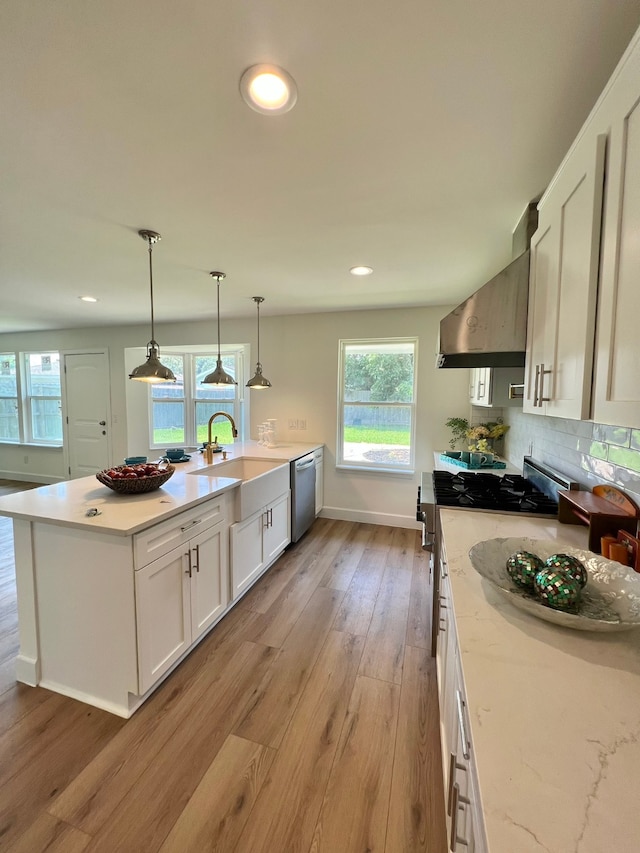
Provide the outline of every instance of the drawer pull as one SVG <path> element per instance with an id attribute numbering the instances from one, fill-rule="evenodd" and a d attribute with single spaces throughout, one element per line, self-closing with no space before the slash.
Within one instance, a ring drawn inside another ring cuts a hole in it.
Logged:
<path id="1" fill-rule="evenodd" d="M 469 805 L 469 799 L 461 795 L 459 791 L 459 787 L 456 782 L 453 787 L 451 823 L 450 847 L 450 851 L 455 852 L 458 845 L 468 846 L 468 841 L 458 835 L 457 826 L 457 820 L 459 808 L 463 805 Z"/>
<path id="2" fill-rule="evenodd" d="M 200 524 L 202 520 L 200 519 L 196 519 L 187 525 L 180 528 L 181 532 L 184 532 L 188 530 L 194 526 Z"/>
<path id="3" fill-rule="evenodd" d="M 457 711 L 459 727 L 463 748 L 463 757 L 466 761 L 470 759 L 470 753 L 471 743 L 467 736 L 464 707 L 465 709 L 465 703 L 460 690 L 456 690 L 456 695 Z"/>

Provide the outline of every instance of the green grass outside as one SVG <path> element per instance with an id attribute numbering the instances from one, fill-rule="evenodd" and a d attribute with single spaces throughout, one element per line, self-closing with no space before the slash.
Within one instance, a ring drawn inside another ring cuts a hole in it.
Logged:
<path id="1" fill-rule="evenodd" d="M 154 429 L 154 444 L 167 448 L 175 446 L 181 446 L 185 443 L 184 430 L 177 428 Z M 212 438 L 217 435 L 219 444 L 231 444 L 233 440 L 230 423 L 226 420 L 220 422 L 216 421 L 213 425 L 212 434 Z M 198 428 L 197 433 L 197 442 L 199 444 L 207 440 L 207 426 L 203 425 Z"/>
<path id="2" fill-rule="evenodd" d="M 410 433 L 408 429 L 387 429 L 359 426 L 344 427 L 344 440 L 348 443 L 380 444 L 410 446 Z M 154 444 L 165 447 L 181 446 L 185 442 L 183 430 L 176 428 L 167 428 L 154 430 Z M 231 425 L 227 421 L 215 422 L 213 426 L 212 437 L 217 435 L 219 444 L 228 444 L 232 443 Z M 197 440 L 199 444 L 207 440 L 207 426 L 198 427 Z M 304 440 L 304 435 L 300 434 L 299 439 Z"/>
<path id="3" fill-rule="evenodd" d="M 353 426 L 344 428 L 344 439 L 346 443 L 384 444 L 391 445 L 399 445 L 408 447 L 410 444 L 410 433 L 408 429 L 388 429 L 359 426 Z"/>

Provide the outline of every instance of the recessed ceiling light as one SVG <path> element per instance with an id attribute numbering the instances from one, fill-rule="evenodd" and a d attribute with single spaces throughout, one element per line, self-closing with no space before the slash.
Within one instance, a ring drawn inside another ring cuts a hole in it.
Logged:
<path id="1" fill-rule="evenodd" d="M 350 273 L 355 276 L 366 276 L 372 274 L 373 270 L 370 266 L 355 266 L 350 269 Z"/>
<path id="2" fill-rule="evenodd" d="M 98 299 L 92 296 L 83 296 L 79 297 L 80 300 L 89 303 L 95 303 L 99 301 Z"/>
<path id="3" fill-rule="evenodd" d="M 260 64 L 249 67 L 243 74 L 240 80 L 240 91 L 245 102 L 254 110 L 264 114 L 282 114 L 292 109 L 297 99 L 297 85 L 289 73 L 277 66 L 268 64 Z"/>

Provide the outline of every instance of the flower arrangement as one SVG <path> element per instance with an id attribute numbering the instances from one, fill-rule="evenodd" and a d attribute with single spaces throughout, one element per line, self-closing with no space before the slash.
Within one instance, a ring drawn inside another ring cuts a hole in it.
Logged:
<path id="1" fill-rule="evenodd" d="M 451 418 L 446 421 L 446 426 L 451 429 L 452 436 L 449 442 L 451 449 L 455 449 L 456 444 L 460 441 L 466 439 L 469 451 L 476 451 L 485 452 L 490 451 L 492 447 L 491 442 L 503 437 L 510 427 L 500 418 L 493 422 L 470 425 L 466 418 Z"/>

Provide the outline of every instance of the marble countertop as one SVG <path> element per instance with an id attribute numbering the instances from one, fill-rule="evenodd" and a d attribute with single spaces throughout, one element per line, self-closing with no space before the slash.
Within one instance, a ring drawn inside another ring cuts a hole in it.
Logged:
<path id="1" fill-rule="evenodd" d="M 527 536 L 586 548 L 586 527 L 560 524 L 557 520 L 441 509 L 442 530 L 447 557 L 480 791 L 490 853 L 629 853 L 640 848 L 640 811 L 634 783 L 640 776 L 640 631 L 601 634 L 578 631 L 552 625 L 519 610 L 495 593 L 473 568 L 468 557 L 469 548 L 477 542 L 496 537 Z"/>
<path id="2" fill-rule="evenodd" d="M 162 486 L 153 492 L 129 495 L 117 494 L 102 484 L 93 476 L 76 479 L 24 491 L 0 498 L 0 514 L 14 518 L 85 529 L 93 529 L 103 533 L 130 535 L 239 485 L 240 480 L 224 476 L 222 453 L 214 454 L 213 467 L 208 465 L 203 454 L 194 452 L 189 462 L 175 464 L 175 474 Z M 256 442 L 237 442 L 224 448 L 228 451 L 228 460 L 242 458 L 275 460 L 287 463 L 324 445 L 299 443 L 280 444 L 272 448 L 263 447 Z M 193 476 L 193 472 L 208 467 L 212 469 L 211 476 Z M 96 508 L 99 515 L 87 516 L 87 510 Z"/>

